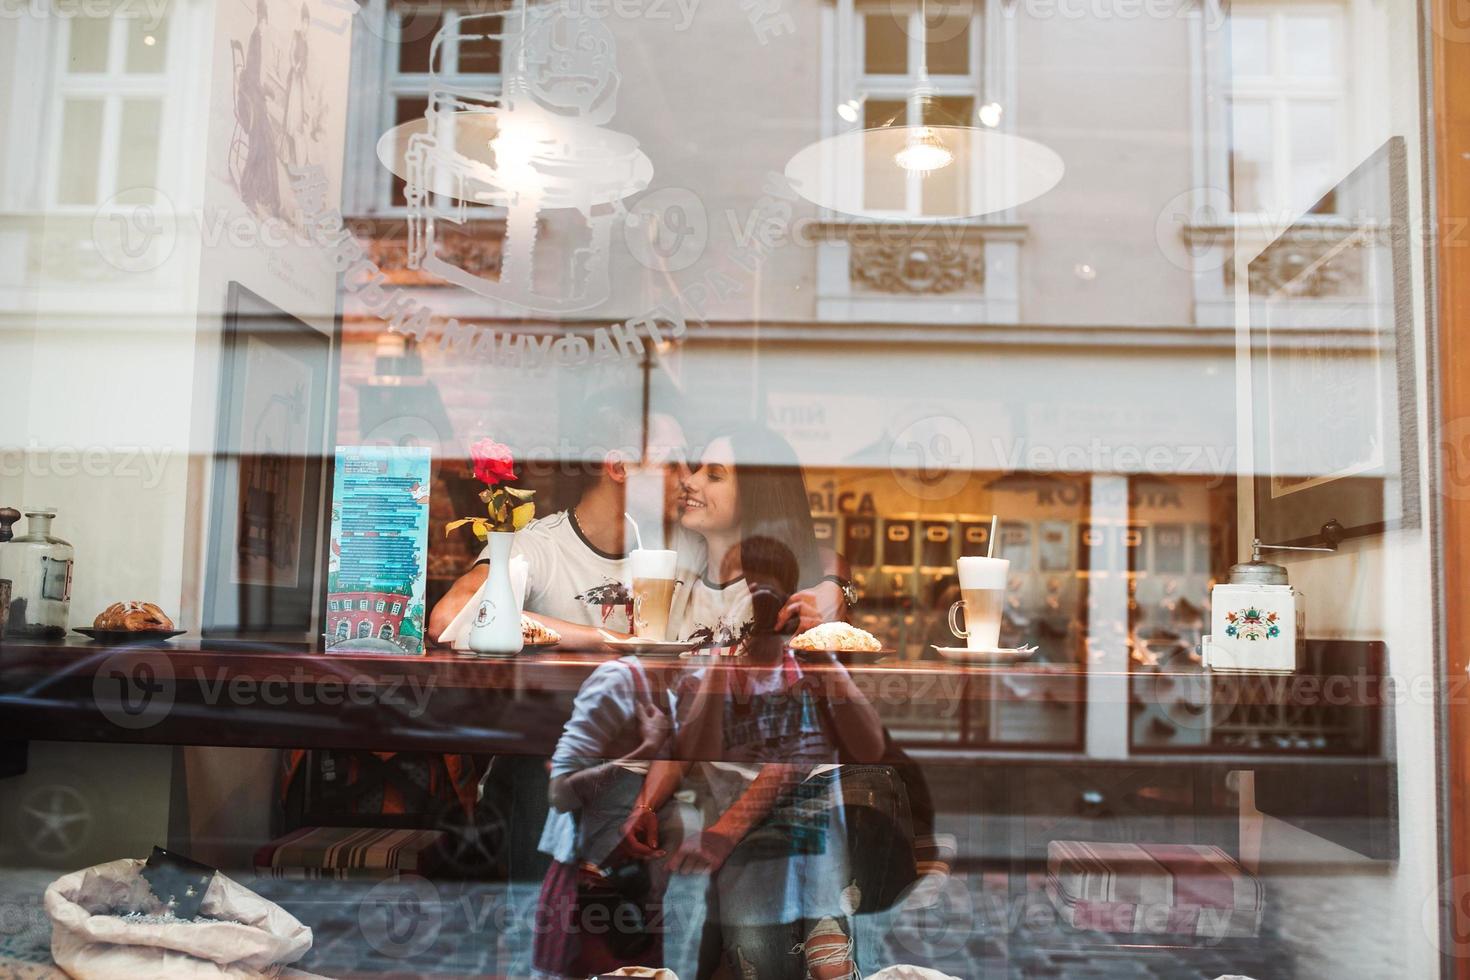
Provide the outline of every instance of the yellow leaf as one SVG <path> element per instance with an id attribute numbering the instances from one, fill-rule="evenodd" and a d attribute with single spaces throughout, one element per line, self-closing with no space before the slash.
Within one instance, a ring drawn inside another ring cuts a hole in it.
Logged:
<path id="1" fill-rule="evenodd" d="M 535 503 L 527 502 L 514 508 L 512 512 L 512 519 L 513 529 L 518 531 L 525 527 L 535 516 Z"/>
<path id="2" fill-rule="evenodd" d="M 461 519 L 447 523 L 445 529 L 446 535 L 450 533 L 454 530 L 466 524 L 472 523 L 473 519 Z"/>
<path id="3" fill-rule="evenodd" d="M 473 530 L 476 538 L 483 542 L 487 540 L 488 536 L 487 530 L 484 524 L 478 521 L 473 524 Z"/>

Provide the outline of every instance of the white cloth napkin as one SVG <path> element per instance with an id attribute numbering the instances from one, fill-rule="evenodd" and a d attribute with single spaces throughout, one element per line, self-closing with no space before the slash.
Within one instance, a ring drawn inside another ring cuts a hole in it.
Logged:
<path id="1" fill-rule="evenodd" d="M 468 650 L 468 637 L 481 596 L 490 583 L 490 578 L 487 574 L 486 580 L 481 589 L 458 613 L 437 639 L 439 643 L 448 645 L 457 650 Z M 529 564 L 525 557 L 517 555 L 510 559 L 508 568 L 513 592 L 519 609 L 524 609 L 524 601 L 529 571 Z"/>

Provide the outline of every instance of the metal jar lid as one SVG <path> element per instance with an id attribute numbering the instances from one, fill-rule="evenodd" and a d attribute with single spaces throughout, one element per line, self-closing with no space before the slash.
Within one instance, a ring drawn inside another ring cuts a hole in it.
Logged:
<path id="1" fill-rule="evenodd" d="M 1265 561 L 1258 558 L 1251 561 L 1238 563 L 1230 567 L 1229 584 L 1288 586 L 1289 582 L 1286 567 Z"/>

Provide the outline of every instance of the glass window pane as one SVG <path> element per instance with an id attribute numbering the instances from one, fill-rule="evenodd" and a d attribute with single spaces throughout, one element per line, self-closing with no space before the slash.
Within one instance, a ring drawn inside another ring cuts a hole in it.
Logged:
<path id="1" fill-rule="evenodd" d="M 398 98 L 395 108 L 394 123 L 398 125 L 413 119 L 422 118 L 427 110 L 428 100 L 422 97 Z M 392 179 L 391 200 L 393 206 L 401 207 L 406 205 L 406 182 L 395 175 Z"/>
<path id="2" fill-rule="evenodd" d="M 425 73 L 429 71 L 430 54 L 433 40 L 442 24 L 443 16 L 422 8 L 406 7 L 401 11 L 398 58 L 398 70 L 402 73 Z"/>
<path id="3" fill-rule="evenodd" d="M 123 104 L 117 157 L 118 163 L 116 190 L 125 193 L 122 203 L 146 203 L 153 200 L 158 178 L 157 170 L 162 129 L 162 102 L 156 99 L 127 99 Z"/>
<path id="4" fill-rule="evenodd" d="M 907 15 L 900 13 L 885 12 L 865 16 L 863 20 L 865 37 L 864 71 L 868 74 L 906 74 L 908 70 L 908 49 L 909 37 L 899 21 Z"/>
<path id="5" fill-rule="evenodd" d="M 971 172 L 965 146 L 952 145 L 948 148 L 957 155 L 956 161 L 949 166 L 929 174 L 921 183 L 921 212 L 927 215 L 939 215 L 963 213 Z M 924 122 L 929 125 L 941 126 L 967 125 L 967 120 L 973 118 L 974 99 L 966 97 L 937 97 L 925 109 Z M 941 140 L 948 139 L 941 134 Z"/>
<path id="6" fill-rule="evenodd" d="M 1339 155 L 1340 138 L 1337 105 L 1333 103 L 1303 102 L 1289 106 L 1288 116 L 1291 145 L 1291 207 L 1305 208 L 1313 204 L 1341 177 Z"/>
<path id="7" fill-rule="evenodd" d="M 498 39 L 471 36 L 460 38 L 457 70 L 461 73 L 484 74 L 499 74 L 501 66 L 501 45 Z M 499 24 L 498 18 L 479 22 L 473 21 L 465 28 L 471 35 L 486 29 L 485 24 Z"/>
<path id="8" fill-rule="evenodd" d="M 102 126 L 104 105 L 100 99 L 68 99 L 63 107 L 62 134 L 58 164 L 58 202 L 65 204 L 93 204 L 97 202 L 97 188 L 100 157 L 97 143 Z"/>
<path id="9" fill-rule="evenodd" d="M 68 63 L 67 70 L 71 73 L 99 73 L 107 70 L 112 18 L 78 17 L 69 19 L 68 50 Z"/>
<path id="10" fill-rule="evenodd" d="M 1269 74 L 1271 70 L 1270 23 L 1267 16 L 1237 14 L 1231 18 L 1230 41 L 1231 48 L 1230 57 L 1233 75 L 1237 77 Z"/>
<path id="11" fill-rule="evenodd" d="M 1289 61 L 1287 68 L 1290 74 L 1302 76 L 1331 76 L 1339 71 L 1341 38 L 1339 17 L 1328 14 L 1316 15 L 1288 15 L 1285 20 L 1285 40 Z"/>
<path id="12" fill-rule="evenodd" d="M 133 74 L 155 74 L 164 71 L 166 64 L 166 48 L 168 24 L 166 20 L 160 20 L 155 24 L 150 17 L 128 17 L 126 26 L 127 36 L 125 70 Z"/>
<path id="13" fill-rule="evenodd" d="M 970 75 L 970 42 L 971 12 L 967 7 L 947 7 L 929 10 L 926 35 L 928 71 L 932 74 Z"/>
<path id="14" fill-rule="evenodd" d="M 1274 206 L 1272 186 L 1271 108 L 1269 103 L 1232 100 L 1232 112 L 1231 179 L 1235 211 L 1256 211 L 1268 209 Z"/>
<path id="15" fill-rule="evenodd" d="M 881 140 L 877 146 L 869 145 L 863 164 L 864 170 L 863 203 L 866 208 L 884 210 L 903 210 L 906 206 L 906 175 L 893 161 L 892 148 Z M 904 123 L 905 103 L 897 100 L 869 100 L 865 106 L 865 127 L 872 128 L 883 126 L 896 118 L 898 126 Z"/>

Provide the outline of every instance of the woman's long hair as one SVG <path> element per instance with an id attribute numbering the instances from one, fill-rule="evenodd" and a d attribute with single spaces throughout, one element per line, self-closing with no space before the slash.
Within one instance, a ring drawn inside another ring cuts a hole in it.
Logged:
<path id="1" fill-rule="evenodd" d="M 823 574 L 804 476 L 795 452 L 782 437 L 761 426 L 747 425 L 727 428 L 713 434 L 708 441 L 727 438 L 733 451 L 742 540 L 742 564 L 748 576 L 765 572 L 775 556 L 770 553 L 771 543 L 779 542 L 791 556 L 777 559 L 781 567 L 794 561 L 795 580 L 788 583 L 791 593 L 816 584 Z M 782 579 L 787 579 L 792 572 L 783 570 Z"/>

